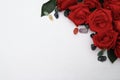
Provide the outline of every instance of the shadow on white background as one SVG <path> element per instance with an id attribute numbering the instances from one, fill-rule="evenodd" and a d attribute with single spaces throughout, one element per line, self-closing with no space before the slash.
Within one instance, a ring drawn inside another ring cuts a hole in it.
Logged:
<path id="1" fill-rule="evenodd" d="M 0 1 L 1 13 L 0 21 L 1 19 L 0 28 L 0 80 L 120 80 L 120 62 L 119 58 L 114 64 L 111 64 L 109 60 L 103 63 L 97 61 L 97 52 L 100 50 L 92 51 L 90 48 L 91 43 L 92 45 L 92 41 L 89 35 L 91 34 L 90 30 L 88 34 L 79 34 L 75 36 L 72 32 L 75 26 L 72 22 L 63 16 L 63 13 L 60 13 L 60 17 L 57 21 L 55 18 L 52 22 L 46 17 L 41 18 L 40 15 L 40 8 L 43 3 L 47 1 L 48 0 L 6 0 L 4 1 Z"/>

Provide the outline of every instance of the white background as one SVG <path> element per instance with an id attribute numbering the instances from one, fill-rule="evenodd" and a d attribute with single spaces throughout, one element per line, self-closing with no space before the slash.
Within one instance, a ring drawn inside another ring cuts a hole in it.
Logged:
<path id="1" fill-rule="evenodd" d="M 63 16 L 63 13 L 60 13 L 60 17 L 57 21 L 55 18 L 54 21 L 50 21 L 47 16 L 42 18 L 40 16 L 40 9 L 42 4 L 48 0 L 1 0 L 0 3 L 0 57 L 0 80 L 120 80 L 120 59 L 119 59 L 113 64 L 111 64 L 109 60 L 103 63 L 97 61 L 97 52 L 100 50 L 92 51 L 90 48 L 92 41 L 90 37 L 89 38 L 90 32 L 87 34 L 79 34 L 75 36 L 72 32 L 75 26 L 72 22 Z"/>

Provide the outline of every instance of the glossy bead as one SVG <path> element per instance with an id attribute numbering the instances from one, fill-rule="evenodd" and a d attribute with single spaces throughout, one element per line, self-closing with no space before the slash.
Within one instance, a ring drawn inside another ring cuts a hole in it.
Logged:
<path id="1" fill-rule="evenodd" d="M 91 44 L 91 48 L 92 50 L 96 50 L 97 47 L 93 44 Z"/>
<path id="2" fill-rule="evenodd" d="M 58 13 L 56 11 L 54 15 L 57 20 L 59 17 Z"/>
<path id="3" fill-rule="evenodd" d="M 68 9 L 64 11 L 64 16 L 67 17 L 69 15 L 70 11 L 69 9 Z"/>
<path id="4" fill-rule="evenodd" d="M 86 28 L 80 28 L 79 31 L 81 33 L 88 33 L 88 29 Z"/>
<path id="5" fill-rule="evenodd" d="M 51 21 L 53 21 L 53 17 L 54 16 L 50 15 L 48 16 Z"/>
<path id="6" fill-rule="evenodd" d="M 75 28 L 73 31 L 74 34 L 76 35 L 78 32 L 78 28 Z"/>
<path id="7" fill-rule="evenodd" d="M 106 61 L 107 57 L 105 56 L 99 56 L 98 59 L 98 61 L 102 62 Z"/>

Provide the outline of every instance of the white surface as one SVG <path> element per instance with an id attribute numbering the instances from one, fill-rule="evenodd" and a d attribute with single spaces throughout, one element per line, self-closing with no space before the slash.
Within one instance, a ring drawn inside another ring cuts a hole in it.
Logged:
<path id="1" fill-rule="evenodd" d="M 0 80 L 120 80 L 120 62 L 119 58 L 114 64 L 111 64 L 109 60 L 103 63 L 97 61 L 97 55 L 96 53 L 100 50 L 93 51 L 90 49 L 90 45 L 92 42 L 91 38 L 89 37 L 90 31 L 89 34 L 80 34 L 76 36 L 72 34 L 72 32 L 74 28 L 74 24 L 66 18 L 65 18 L 61 12 L 59 20 L 55 20 L 52 22 L 46 17 L 41 18 L 40 15 L 40 7 L 43 3 L 47 1 L 48 0 L 1 0 L 0 3 L 0 22 L 1 20 L 0 27 Z"/>

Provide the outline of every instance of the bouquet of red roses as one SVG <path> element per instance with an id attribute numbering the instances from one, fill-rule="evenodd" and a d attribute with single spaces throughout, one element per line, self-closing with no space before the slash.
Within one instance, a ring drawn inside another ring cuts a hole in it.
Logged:
<path id="1" fill-rule="evenodd" d="M 106 60 L 108 58 L 105 56 L 103 56 L 105 51 L 107 50 L 107 55 L 110 60 L 112 63 L 118 58 L 120 58 L 120 0 L 49 0 L 49 1 L 43 4 L 42 9 L 41 16 L 46 16 L 50 14 L 51 12 L 55 11 L 54 15 L 58 20 L 59 16 L 59 12 L 64 11 L 64 15 L 74 23 L 76 27 L 75 28 L 73 31 L 74 35 L 75 34 L 79 33 L 77 32 L 84 33 L 88 32 L 88 28 L 89 29 L 94 32 L 90 35 L 93 41 L 93 45 L 92 43 L 91 46 L 92 50 L 95 50 L 97 47 L 101 49 L 98 53 L 98 60 L 102 62 Z M 80 25 L 85 25 L 85 28 L 80 28 L 79 29 Z"/>

